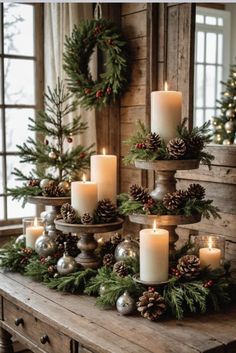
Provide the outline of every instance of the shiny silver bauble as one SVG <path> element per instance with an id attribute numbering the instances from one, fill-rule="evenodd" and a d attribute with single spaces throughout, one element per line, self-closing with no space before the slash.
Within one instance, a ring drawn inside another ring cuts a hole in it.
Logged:
<path id="1" fill-rule="evenodd" d="M 62 181 L 57 185 L 61 188 L 62 188 L 65 193 L 67 193 L 70 189 L 70 183 L 67 181 Z"/>
<path id="2" fill-rule="evenodd" d="M 26 243 L 26 238 L 24 234 L 20 235 L 16 238 L 15 243 L 16 244 L 22 247 L 25 247 Z"/>
<path id="3" fill-rule="evenodd" d="M 45 234 L 44 234 L 38 238 L 35 243 L 35 250 L 37 254 L 41 257 L 46 257 L 56 252 L 56 244 L 54 240 L 52 238 Z"/>
<path id="4" fill-rule="evenodd" d="M 40 182 L 40 188 L 44 188 L 48 186 L 50 182 L 50 180 L 46 178 L 44 180 L 43 178 Z"/>
<path id="5" fill-rule="evenodd" d="M 54 221 L 57 215 L 56 211 L 54 210 L 49 210 L 51 211 L 47 211 L 47 213 L 45 217 L 46 222 L 49 226 L 49 224 L 54 224 Z"/>
<path id="6" fill-rule="evenodd" d="M 62 275 L 66 275 L 75 271 L 77 267 L 77 264 L 74 258 L 70 256 L 69 257 L 66 253 L 58 260 L 57 265 L 57 269 L 58 273 Z"/>
<path id="7" fill-rule="evenodd" d="M 138 259 L 139 257 L 139 243 L 136 241 L 131 239 L 127 239 L 122 242 L 118 244 L 115 250 L 115 257 L 116 261 L 123 261 L 127 259 L 127 258 L 131 258 Z"/>
<path id="8" fill-rule="evenodd" d="M 235 111 L 232 109 L 228 109 L 226 112 L 226 117 L 229 119 L 234 119 L 235 115 Z"/>
<path id="9" fill-rule="evenodd" d="M 232 120 L 230 120 L 226 122 L 224 126 L 227 133 L 230 134 L 228 133 L 233 133 L 235 131 L 236 127 L 236 125 L 234 121 Z"/>
<path id="10" fill-rule="evenodd" d="M 128 315 L 134 312 L 136 305 L 135 300 L 131 297 L 127 291 L 125 291 L 124 294 L 119 297 L 116 303 L 116 307 L 118 312 L 122 315 Z"/>

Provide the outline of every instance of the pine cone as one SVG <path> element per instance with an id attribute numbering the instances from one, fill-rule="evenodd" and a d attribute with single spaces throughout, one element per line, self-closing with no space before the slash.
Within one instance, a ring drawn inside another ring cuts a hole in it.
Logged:
<path id="1" fill-rule="evenodd" d="M 114 263 L 115 262 L 115 258 L 113 254 L 109 253 L 108 252 L 105 256 L 104 254 L 103 261 L 103 265 L 107 267 L 111 267 Z"/>
<path id="2" fill-rule="evenodd" d="M 123 240 L 122 237 L 122 235 L 118 233 L 116 233 L 112 235 L 110 239 L 111 244 L 116 246 L 117 245 Z"/>
<path id="3" fill-rule="evenodd" d="M 161 140 L 160 136 L 157 133 L 153 132 L 155 133 L 150 133 L 148 134 L 146 142 L 147 148 L 153 151 L 155 151 L 159 148 L 161 144 Z"/>
<path id="4" fill-rule="evenodd" d="M 93 223 L 93 217 L 88 213 L 84 213 L 82 217 L 81 218 L 81 223 L 86 225 L 86 224 L 88 225 Z"/>
<path id="5" fill-rule="evenodd" d="M 76 211 L 74 209 L 69 203 L 66 203 L 62 205 L 60 210 L 63 220 L 67 223 L 76 223 L 77 217 Z"/>
<path id="6" fill-rule="evenodd" d="M 176 159 L 180 159 L 185 155 L 186 151 L 186 145 L 183 139 L 179 138 L 175 138 L 173 139 L 172 139 L 168 142 L 167 147 L 168 152 L 171 158 Z"/>
<path id="7" fill-rule="evenodd" d="M 50 277 L 53 277 L 56 272 L 57 274 L 57 266 L 55 265 L 50 265 L 48 268 L 48 273 Z"/>
<path id="8" fill-rule="evenodd" d="M 119 261 L 115 263 L 113 267 L 113 272 L 115 272 L 118 276 L 122 277 L 126 277 L 129 273 L 129 269 L 125 263 L 124 261 Z"/>
<path id="9" fill-rule="evenodd" d="M 62 253 L 65 251 L 67 251 L 68 255 L 74 257 L 78 256 L 79 250 L 77 246 L 77 245 L 79 238 L 77 235 L 68 234 L 68 235 L 63 234 L 59 234 L 55 240 L 58 248 L 58 252 L 59 250 L 61 254 Z M 66 243 L 66 247 L 65 245 Z"/>
<path id="10" fill-rule="evenodd" d="M 164 196 L 163 200 L 163 204 L 166 209 L 170 211 L 174 211 L 180 209 L 183 204 L 186 198 L 186 192 L 185 192 L 181 190 L 177 190 L 177 191 L 172 193 L 168 193 Z"/>
<path id="11" fill-rule="evenodd" d="M 166 306 L 164 298 L 157 292 L 152 290 L 149 290 L 144 292 L 137 303 L 137 309 L 141 314 L 143 317 L 149 319 L 147 320 L 155 321 L 159 319 L 162 316 L 166 309 Z"/>
<path id="12" fill-rule="evenodd" d="M 147 203 L 150 196 L 146 190 L 146 189 L 141 186 L 139 186 L 136 184 L 135 184 L 130 187 L 129 192 L 131 199 L 135 201 L 139 201 L 143 203 L 143 204 Z"/>
<path id="13" fill-rule="evenodd" d="M 40 180 L 38 179 L 30 179 L 27 184 L 29 187 L 33 187 L 41 185 L 40 184 Z"/>
<path id="14" fill-rule="evenodd" d="M 95 216 L 99 224 L 100 223 L 111 223 L 115 221 L 116 221 L 118 213 L 117 208 L 109 199 L 104 199 L 100 201 L 99 200 L 97 208 L 95 212 Z"/>
<path id="15" fill-rule="evenodd" d="M 203 200 L 205 197 L 205 188 L 203 187 L 199 184 L 190 184 L 187 190 L 187 193 L 190 198 L 195 198 L 199 200 Z"/>
<path id="16" fill-rule="evenodd" d="M 42 191 L 42 195 L 46 197 L 60 197 L 65 196 L 65 191 L 62 187 L 58 186 L 55 182 L 52 182 L 45 186 Z"/>
<path id="17" fill-rule="evenodd" d="M 182 256 L 178 261 L 178 263 L 177 268 L 181 276 L 185 278 L 186 279 L 190 280 L 197 277 L 199 275 L 200 271 L 200 260 L 197 256 L 193 255 L 184 255 L 186 256 Z"/>
<path id="18" fill-rule="evenodd" d="M 194 136 L 187 140 L 185 141 L 187 148 L 188 152 L 194 155 L 194 154 L 198 154 L 204 147 L 204 142 L 201 136 Z"/>

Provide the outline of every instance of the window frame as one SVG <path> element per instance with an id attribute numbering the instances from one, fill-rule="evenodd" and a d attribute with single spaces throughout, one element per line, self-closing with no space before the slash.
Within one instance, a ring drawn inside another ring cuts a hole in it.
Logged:
<path id="1" fill-rule="evenodd" d="M 1 69 L 1 84 L 2 88 L 1 95 L 2 102 L 0 105 L 2 112 L 2 121 L 3 125 L 2 128 L 3 150 L 0 154 L 3 159 L 3 194 L 0 195 L 4 197 L 4 220 L 0 220 L 0 236 L 2 235 L 9 234 L 8 225 L 14 235 L 22 232 L 18 225 L 22 223 L 22 218 L 6 219 L 6 209 L 7 205 L 6 190 L 5 191 L 7 177 L 6 160 L 6 156 L 17 155 L 17 152 L 6 152 L 6 124 L 5 109 L 9 107 L 12 108 L 32 108 L 36 111 L 43 108 L 44 104 L 43 100 L 44 82 L 44 27 L 43 4 L 39 3 L 24 3 L 34 7 L 34 29 L 35 41 L 34 45 L 35 49 L 34 56 L 28 56 L 13 54 L 4 54 L 4 35 L 3 28 L 4 24 L 3 17 L 4 17 L 3 10 L 3 2 L 1 5 L 0 21 L 1 31 L 1 50 L 0 57 L 2 62 Z M 16 59 L 14 58 L 29 59 L 34 59 L 35 65 L 35 69 L 34 73 L 35 77 L 35 105 L 9 104 L 4 104 L 4 68 L 3 59 L 5 58 L 9 58 Z M 37 213 L 42 210 L 37 207 Z M 36 137 L 40 139 L 40 136 Z"/>

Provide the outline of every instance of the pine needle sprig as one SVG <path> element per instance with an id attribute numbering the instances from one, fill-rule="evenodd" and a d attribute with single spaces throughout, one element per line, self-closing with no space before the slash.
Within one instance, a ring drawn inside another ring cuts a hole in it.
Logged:
<path id="1" fill-rule="evenodd" d="M 24 275 L 30 277 L 34 280 L 40 282 L 47 282 L 49 278 L 48 267 L 52 265 L 56 265 L 57 261 L 55 257 L 54 259 L 53 256 L 51 259 L 44 262 L 40 261 L 40 259 L 39 258 L 35 259 L 35 258 L 29 260 L 29 262 L 25 268 L 24 273 Z"/>

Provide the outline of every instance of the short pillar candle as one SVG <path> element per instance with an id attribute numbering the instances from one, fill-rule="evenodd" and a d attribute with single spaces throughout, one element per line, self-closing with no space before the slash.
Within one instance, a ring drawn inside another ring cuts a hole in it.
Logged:
<path id="1" fill-rule="evenodd" d="M 201 268 L 208 266 L 212 269 L 215 269 L 220 267 L 221 255 L 221 250 L 217 248 L 212 247 L 212 238 L 210 237 L 209 236 L 208 247 L 202 248 L 199 249 L 199 255 Z"/>
<path id="2" fill-rule="evenodd" d="M 92 215 L 97 205 L 97 185 L 95 182 L 87 181 L 85 175 L 83 175 L 83 181 L 72 182 L 71 185 L 71 204 L 73 208 L 77 211 L 78 215 L 78 216 L 82 217 L 84 213 L 90 213 L 88 214 Z"/>
<path id="3" fill-rule="evenodd" d="M 140 231 L 140 279 L 148 283 L 159 282 L 163 282 L 168 280 L 169 264 L 169 232 L 164 229 L 157 229 L 155 223 L 154 224 L 152 229 L 144 229 Z"/>
<path id="4" fill-rule="evenodd" d="M 25 227 L 26 247 L 30 248 L 35 249 L 35 243 L 38 238 L 38 237 L 42 235 L 44 231 L 44 227 L 42 224 L 42 220 L 35 217 L 35 218 L 31 220 L 27 219 L 25 226 Z"/>

